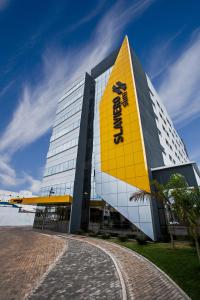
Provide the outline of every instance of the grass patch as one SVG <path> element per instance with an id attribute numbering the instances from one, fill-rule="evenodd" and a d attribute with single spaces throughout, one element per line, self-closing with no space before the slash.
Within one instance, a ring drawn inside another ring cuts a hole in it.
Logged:
<path id="1" fill-rule="evenodd" d="M 151 261 L 170 276 L 193 300 L 200 300 L 200 266 L 198 262 L 197 256 L 194 248 L 193 248 L 186 243 L 177 242 L 175 251 L 171 249 L 171 245 L 168 243 L 149 243 L 146 245 L 140 245 L 136 242 L 133 241 L 129 242 L 122 242 L 116 239 L 115 238 L 114 242 L 121 245 L 133 250 L 137 252 L 145 257 Z"/>

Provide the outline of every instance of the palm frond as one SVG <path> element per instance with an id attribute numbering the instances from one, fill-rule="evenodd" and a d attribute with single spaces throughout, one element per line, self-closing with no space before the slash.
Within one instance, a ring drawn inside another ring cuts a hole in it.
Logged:
<path id="1" fill-rule="evenodd" d="M 135 202 L 140 201 L 144 201 L 145 197 L 146 196 L 150 194 L 146 192 L 147 191 L 141 190 L 139 191 L 138 191 L 132 194 L 129 199 L 131 201 L 137 201 Z"/>

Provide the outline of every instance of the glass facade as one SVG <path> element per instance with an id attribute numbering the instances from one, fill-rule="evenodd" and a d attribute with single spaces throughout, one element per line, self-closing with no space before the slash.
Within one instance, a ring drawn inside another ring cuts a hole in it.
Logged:
<path id="1" fill-rule="evenodd" d="M 96 176 L 98 177 L 99 172 L 96 168 L 97 166 L 100 162 L 100 155 L 99 144 L 100 146 L 99 137 L 99 123 L 98 125 L 99 119 L 98 114 L 99 114 L 98 110 L 99 104 L 100 101 L 108 81 L 110 74 L 112 70 L 112 67 L 111 67 L 107 70 L 97 78 L 95 80 L 96 84 L 95 85 L 95 108 L 94 125 L 93 123 L 94 129 L 93 150 L 92 163 L 91 184 L 91 199 L 97 200 L 101 200 L 102 198 L 96 191 Z"/>
<path id="2" fill-rule="evenodd" d="M 65 195 L 65 194 L 73 196 L 73 192 L 77 154 L 79 136 L 81 115 L 85 82 L 85 75 L 71 85 L 71 86 L 65 93 L 63 97 L 59 100 L 54 124 L 49 148 L 47 155 L 46 165 L 42 182 L 41 193 L 43 196 L 48 195 L 52 190 L 54 195 Z"/>

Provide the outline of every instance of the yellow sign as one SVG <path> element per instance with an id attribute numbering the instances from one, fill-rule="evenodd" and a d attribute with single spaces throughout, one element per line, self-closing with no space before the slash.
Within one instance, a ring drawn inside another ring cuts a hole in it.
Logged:
<path id="1" fill-rule="evenodd" d="M 128 38 L 126 37 L 121 47 L 103 95 L 99 105 L 100 117 L 100 136 L 101 158 L 101 170 L 106 173 L 111 175 L 121 180 L 142 190 L 149 192 L 150 188 L 147 164 L 143 138 L 139 109 L 132 64 Z"/>

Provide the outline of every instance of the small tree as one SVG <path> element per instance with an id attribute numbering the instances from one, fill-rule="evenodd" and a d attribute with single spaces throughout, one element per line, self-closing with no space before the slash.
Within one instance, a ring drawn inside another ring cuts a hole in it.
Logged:
<path id="1" fill-rule="evenodd" d="M 155 181 L 152 181 L 152 186 L 150 194 L 145 191 L 141 191 L 134 194 L 130 197 L 130 200 L 137 201 L 144 201 L 145 196 L 149 196 L 162 203 L 164 210 L 166 221 L 170 237 L 171 245 L 172 245 L 172 249 L 175 249 L 175 245 L 173 235 L 171 228 L 171 224 L 173 224 L 173 219 L 172 204 L 170 200 L 171 196 L 171 190 L 173 185 L 175 184 L 173 180 L 172 181 L 170 180 L 166 185 L 160 184 L 157 180 L 153 180 Z"/>
<path id="2" fill-rule="evenodd" d="M 180 221 L 184 223 L 188 226 L 190 236 L 194 239 L 198 257 L 200 263 L 200 247 L 199 243 L 200 235 L 200 187 L 194 187 L 190 188 L 187 183 L 184 177 L 180 174 L 173 174 L 167 184 L 163 185 L 159 183 L 155 180 L 152 183 L 152 189 L 151 194 L 143 191 L 133 194 L 130 198 L 130 200 L 138 201 L 144 200 L 145 196 L 148 195 L 159 201 L 163 204 L 165 211 L 166 220 L 169 232 L 172 247 L 174 250 L 175 246 L 172 230 L 170 225 L 174 223 L 173 213 L 175 213 Z"/>
<path id="3" fill-rule="evenodd" d="M 173 209 L 172 194 L 172 190 L 175 189 L 179 189 L 186 188 L 187 184 L 185 180 L 182 176 L 178 174 L 175 174 L 170 177 L 170 179 L 167 184 L 164 185 L 159 183 L 157 180 L 153 180 L 151 184 L 151 192 L 149 193 L 143 191 L 136 193 L 131 196 L 130 200 L 138 201 L 140 200 L 144 201 L 145 195 L 148 195 L 158 201 L 161 202 L 164 208 L 165 217 L 170 238 L 172 249 L 175 249 L 175 245 L 172 228 L 174 221 Z"/>
<path id="4" fill-rule="evenodd" d="M 173 215 L 172 208 L 172 204 L 170 200 L 171 198 L 171 190 L 172 182 L 170 181 L 165 185 L 158 183 L 155 179 L 152 183 L 153 185 L 152 189 L 151 196 L 158 201 L 161 202 L 164 208 L 164 212 L 167 226 L 170 238 L 172 249 L 175 249 L 175 245 L 172 228 L 174 220 Z"/>
<path id="5" fill-rule="evenodd" d="M 179 220 L 185 223 L 188 227 L 190 236 L 194 239 L 197 253 L 199 261 L 200 263 L 200 247 L 199 243 L 200 233 L 200 187 L 195 187 L 189 188 L 184 178 L 181 175 L 175 174 L 173 180 L 179 182 L 179 185 L 181 182 L 182 187 L 178 187 L 173 189 L 171 193 L 173 197 L 174 200 L 173 205 L 173 209 L 175 212 Z"/>

